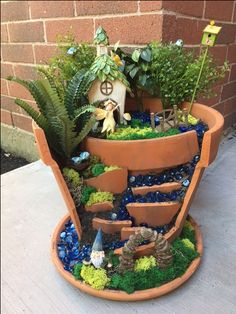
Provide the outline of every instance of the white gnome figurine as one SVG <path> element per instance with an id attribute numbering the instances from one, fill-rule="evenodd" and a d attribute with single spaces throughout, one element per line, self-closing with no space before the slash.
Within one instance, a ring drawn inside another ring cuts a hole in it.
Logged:
<path id="1" fill-rule="evenodd" d="M 105 254 L 103 250 L 102 241 L 102 232 L 100 227 L 98 231 L 92 247 L 92 251 L 90 257 L 92 263 L 95 267 L 96 268 L 100 268 L 100 267 L 102 264 L 105 257 Z"/>

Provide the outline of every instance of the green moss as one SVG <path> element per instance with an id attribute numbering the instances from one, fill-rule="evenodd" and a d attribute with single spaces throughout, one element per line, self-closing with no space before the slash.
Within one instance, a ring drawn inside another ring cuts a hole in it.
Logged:
<path id="1" fill-rule="evenodd" d="M 88 200 L 86 205 L 90 206 L 97 203 L 101 203 L 107 201 L 113 201 L 113 194 L 109 192 L 104 192 L 98 191 L 100 192 L 94 192 L 90 194 L 89 199 L 90 200 Z"/>
<path id="2" fill-rule="evenodd" d="M 75 279 L 80 280 L 82 279 L 81 275 L 81 271 L 83 264 L 81 263 L 79 263 L 75 265 L 73 269 L 73 274 L 75 278 Z"/>
<path id="3" fill-rule="evenodd" d="M 67 180 L 74 186 L 72 187 L 77 187 L 82 184 L 82 181 L 78 172 L 77 172 L 73 169 L 67 168 L 63 168 L 63 174 L 66 179 Z"/>
<path id="4" fill-rule="evenodd" d="M 129 127 L 125 128 L 120 128 L 116 130 L 116 132 L 109 134 L 107 138 L 111 140 L 130 140 L 149 139 L 156 138 L 174 135 L 178 134 L 181 132 L 179 130 L 172 128 L 165 132 L 157 132 L 153 131 L 151 127 L 139 128 L 140 127 L 134 128 Z"/>
<path id="5" fill-rule="evenodd" d="M 82 190 L 81 202 L 84 206 L 88 201 L 89 199 L 91 194 L 97 191 L 96 188 L 89 186 L 84 186 Z"/>
<path id="6" fill-rule="evenodd" d="M 182 239 L 182 241 L 186 247 L 191 248 L 189 249 L 195 250 L 195 247 L 193 243 L 188 239 Z"/>
<path id="7" fill-rule="evenodd" d="M 89 266 L 83 265 L 81 269 L 81 270 L 80 274 L 83 280 L 93 288 L 99 290 L 103 290 L 110 280 L 107 275 L 105 270 L 103 269 L 97 269 L 92 266 Z"/>
<path id="8" fill-rule="evenodd" d="M 96 177 L 105 172 L 105 165 L 102 163 L 98 163 L 94 165 L 91 170 L 92 175 Z"/>
<path id="9" fill-rule="evenodd" d="M 117 166 L 107 166 L 104 168 L 105 172 L 107 172 L 119 169 L 121 168 Z"/>
<path id="10" fill-rule="evenodd" d="M 131 119 L 131 123 L 130 124 L 132 128 L 138 128 L 136 127 L 141 128 L 150 127 L 150 124 L 148 123 L 143 123 L 143 121 L 139 119 Z"/>
<path id="11" fill-rule="evenodd" d="M 142 257 L 136 260 L 135 263 L 134 269 L 135 271 L 139 271 L 143 270 L 145 271 L 151 268 L 156 266 L 157 265 L 156 260 L 154 256 L 146 256 Z"/>
<path id="12" fill-rule="evenodd" d="M 181 237 L 182 239 L 186 239 L 185 238 L 190 240 L 195 246 L 196 244 L 195 232 L 194 229 L 189 221 L 186 221 L 184 226 L 182 230 Z"/>

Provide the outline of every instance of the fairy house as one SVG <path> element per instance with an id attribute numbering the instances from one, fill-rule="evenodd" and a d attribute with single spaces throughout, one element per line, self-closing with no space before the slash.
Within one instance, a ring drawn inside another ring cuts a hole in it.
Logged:
<path id="1" fill-rule="evenodd" d="M 122 124 L 123 120 L 125 105 L 126 90 L 130 91 L 129 84 L 124 74 L 120 71 L 118 66 L 121 62 L 118 56 L 112 57 L 108 55 L 108 47 L 109 41 L 105 31 L 102 27 L 98 27 L 93 43 L 97 45 L 97 56 L 95 60 L 90 69 L 96 76 L 96 78 L 92 85 L 88 95 L 90 103 L 97 101 L 105 102 L 106 100 L 110 99 L 118 105 L 119 119 Z"/>

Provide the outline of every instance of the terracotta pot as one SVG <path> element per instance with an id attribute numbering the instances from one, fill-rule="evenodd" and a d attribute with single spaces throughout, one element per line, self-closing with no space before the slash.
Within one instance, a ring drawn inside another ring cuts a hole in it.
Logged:
<path id="1" fill-rule="evenodd" d="M 127 164 L 139 171 L 142 169 L 158 169 L 170 167 L 189 161 L 198 150 L 197 138 L 195 132 L 187 132 L 187 133 L 169 137 L 156 139 L 131 141 L 112 141 L 88 138 L 85 144 L 91 147 L 93 153 L 98 149 L 102 158 L 106 159 L 106 154 L 108 154 L 108 159 L 111 161 L 106 163 L 129 168 Z M 196 103 L 192 107 L 192 114 L 205 122 L 210 129 L 204 134 L 200 159 L 196 167 L 182 205 L 175 222 L 175 226 L 168 232 L 170 241 L 180 234 L 196 191 L 205 168 L 211 164 L 215 158 L 217 153 L 223 127 L 224 120 L 221 114 L 212 108 Z M 33 128 L 40 156 L 44 163 L 51 167 L 60 189 L 73 222 L 80 237 L 82 233 L 80 222 L 74 203 L 57 163 L 52 158 L 43 130 L 33 123 Z M 151 108 L 154 111 L 158 111 L 160 102 L 155 100 L 150 100 L 145 105 L 147 110 Z M 147 156 L 147 151 L 157 155 Z M 188 107 L 186 102 L 183 106 Z M 156 110 L 154 110 L 156 102 Z M 136 155 L 132 155 L 136 151 Z M 128 156 L 126 161 L 125 156 Z"/>
<path id="2" fill-rule="evenodd" d="M 95 213 L 98 212 L 102 212 L 111 211 L 113 208 L 113 203 L 108 201 L 105 202 L 97 203 L 90 206 L 86 205 L 85 204 L 85 209 L 86 211 Z"/>
<path id="3" fill-rule="evenodd" d="M 196 223 L 192 218 L 190 219 L 191 223 L 195 229 L 197 243 L 196 248 L 200 256 L 194 260 L 192 262 L 186 271 L 181 277 L 174 279 L 174 280 L 159 287 L 145 290 L 137 291 L 131 294 L 127 294 L 126 292 L 117 290 L 98 290 L 94 289 L 88 285 L 79 280 L 75 279 L 72 274 L 65 270 L 58 256 L 57 249 L 57 244 L 60 240 L 60 234 L 63 229 L 66 222 L 71 218 L 67 214 L 60 222 L 57 226 L 54 232 L 52 239 L 52 245 L 51 250 L 52 260 L 58 271 L 64 278 L 71 284 L 82 291 L 94 296 L 106 299 L 120 301 L 138 301 L 151 299 L 159 297 L 168 293 L 174 290 L 180 286 L 188 280 L 194 273 L 197 269 L 200 263 L 203 250 L 202 238 L 199 227 Z"/>
<path id="4" fill-rule="evenodd" d="M 121 168 L 111 171 L 105 172 L 100 175 L 99 176 L 87 179 L 84 180 L 86 185 L 94 187 L 98 190 L 114 193 L 112 194 L 119 194 L 123 192 L 127 187 L 127 180 L 128 172 L 126 168 Z"/>
<path id="5" fill-rule="evenodd" d="M 135 224 L 138 225 L 145 222 L 146 223 L 151 227 L 154 227 L 164 225 L 170 223 L 172 219 L 176 214 L 181 206 L 181 204 L 177 202 L 162 202 L 160 203 L 129 203 L 126 207 L 131 217 L 132 216 L 135 220 Z"/>
<path id="6" fill-rule="evenodd" d="M 148 186 L 138 187 L 133 187 L 132 190 L 133 194 L 136 195 L 145 195 L 150 192 L 156 192 L 158 191 L 162 193 L 169 193 L 175 190 L 177 190 L 181 188 L 182 187 L 180 183 L 178 182 L 169 182 L 171 183 L 166 183 L 159 185 Z"/>

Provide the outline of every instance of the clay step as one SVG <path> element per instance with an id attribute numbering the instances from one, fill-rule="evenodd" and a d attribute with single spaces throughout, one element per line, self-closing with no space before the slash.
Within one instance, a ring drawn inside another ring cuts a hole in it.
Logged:
<path id="1" fill-rule="evenodd" d="M 160 203 L 130 203 L 126 205 L 126 207 L 131 217 L 132 216 L 135 220 L 135 224 L 138 225 L 142 223 L 146 223 L 151 227 L 161 226 L 170 223 L 172 219 L 178 211 L 181 206 L 181 203 L 177 202 L 162 202 Z"/>
<path id="2" fill-rule="evenodd" d="M 134 233 L 139 230 L 142 227 L 124 227 L 123 229 L 122 227 L 121 234 L 121 239 L 122 241 L 128 239 L 130 235 L 136 234 Z M 172 227 L 164 236 L 167 240 L 171 240 L 173 232 L 177 229 L 174 227 Z"/>
<path id="3" fill-rule="evenodd" d="M 126 168 L 122 168 L 118 169 L 106 172 L 96 177 L 85 179 L 84 181 L 86 185 L 94 187 L 98 190 L 109 192 L 116 194 L 122 193 L 127 187 L 127 180 L 128 172 Z"/>
<path id="4" fill-rule="evenodd" d="M 98 212 L 102 212 L 111 211 L 113 208 L 114 207 L 112 202 L 106 201 L 107 202 L 97 203 L 90 206 L 85 205 L 85 209 L 86 211 L 95 213 Z"/>
<path id="5" fill-rule="evenodd" d="M 131 227 L 132 223 L 130 220 L 122 220 L 124 221 L 119 220 L 115 221 L 98 218 L 93 218 L 92 222 L 93 228 L 97 230 L 100 228 L 101 228 L 104 233 L 109 234 L 113 234 L 117 232 L 120 232 L 122 228 L 127 227 Z"/>
<path id="6" fill-rule="evenodd" d="M 137 187 L 133 187 L 132 190 L 133 194 L 136 195 L 144 195 L 150 192 L 156 192 L 158 191 L 163 193 L 167 193 L 172 192 L 172 191 L 181 189 L 181 183 L 177 182 L 169 182 L 171 183 L 166 183 L 159 185 L 147 186 Z"/>

